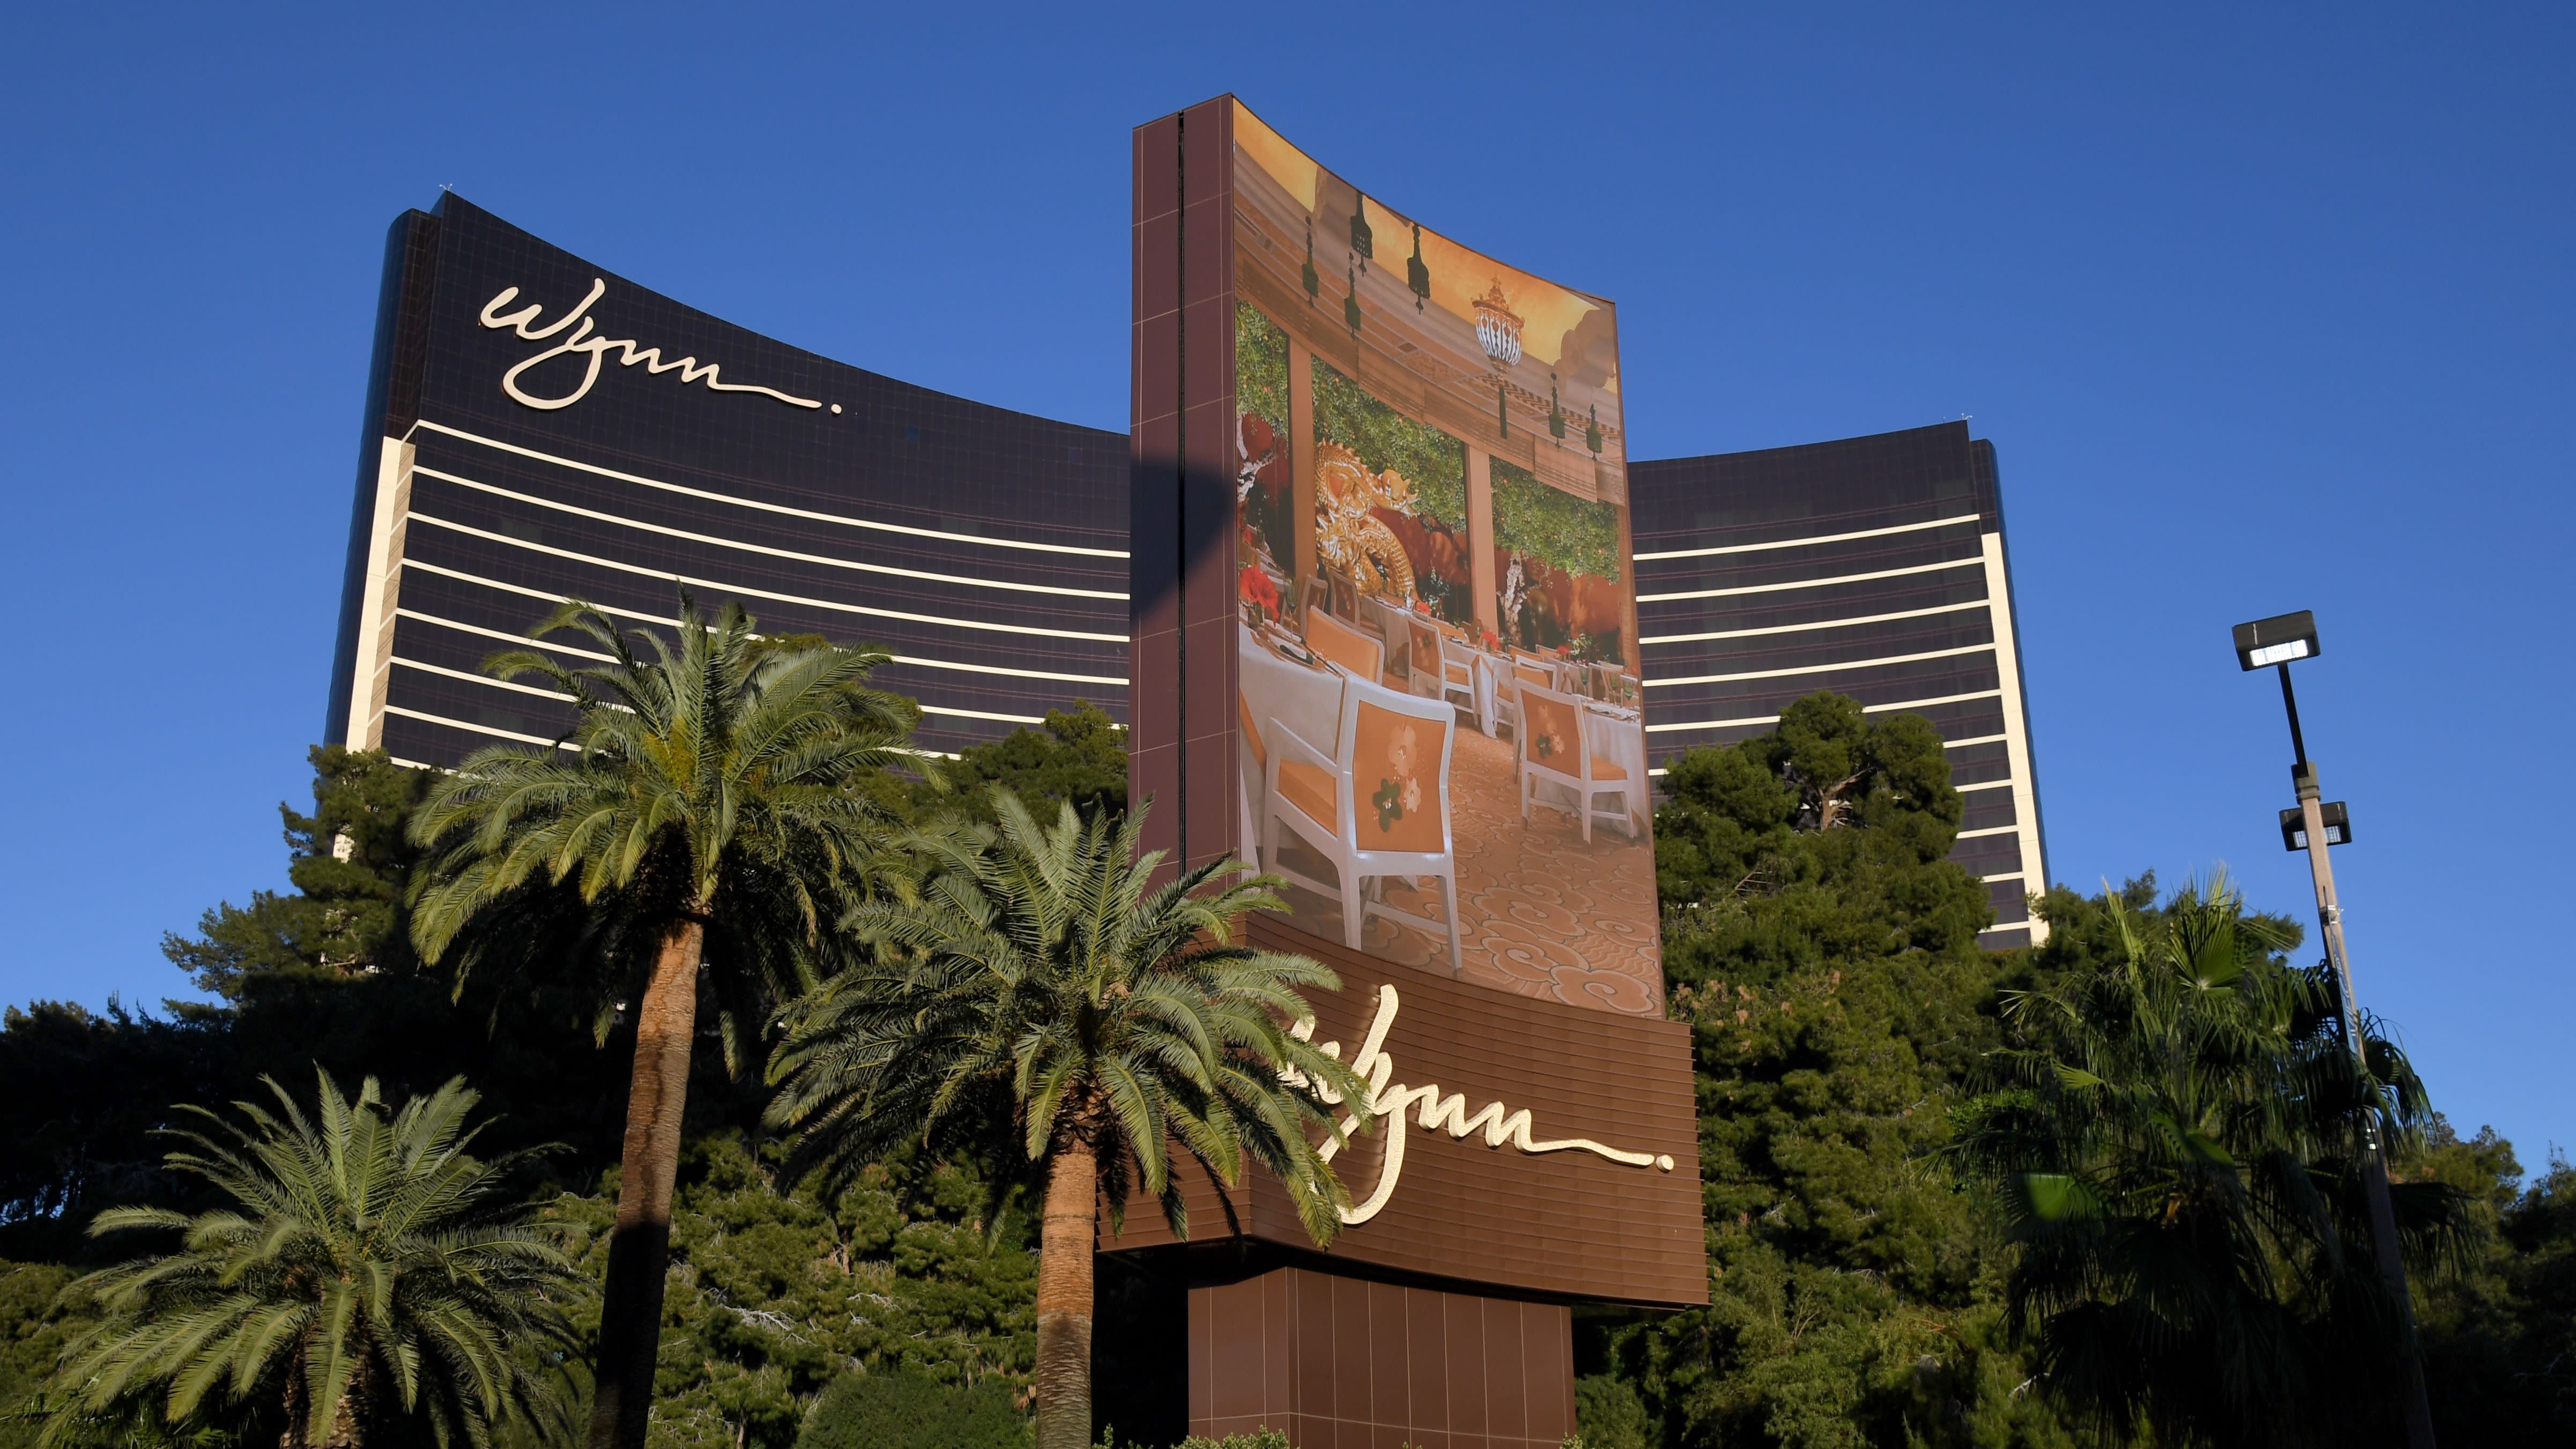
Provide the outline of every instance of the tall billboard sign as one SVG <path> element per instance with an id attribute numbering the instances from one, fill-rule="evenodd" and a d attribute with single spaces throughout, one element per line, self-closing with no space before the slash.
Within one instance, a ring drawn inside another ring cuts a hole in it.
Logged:
<path id="1" fill-rule="evenodd" d="M 1227 96 L 1135 132 L 1135 300 L 1131 427 L 1132 795 L 1154 801 L 1148 843 L 1194 865 L 1231 854 L 1285 880 L 1289 913 L 1255 922 L 1260 943 L 1325 959 L 1344 979 L 1313 1028 L 1376 1083 L 1383 1124 L 1335 1161 L 1354 1199 L 1332 1248 L 1315 1252 L 1275 1183 L 1192 1187 L 1193 1246 L 1136 1217 L 1103 1250 L 1188 1264 L 1191 1428 L 1209 1432 L 1336 1423 L 1554 1445 L 1572 1427 L 1565 1305 L 1580 1299 L 1677 1306 L 1706 1299 L 1688 1032 L 1664 1019 L 1615 307 L 1485 255 L 1326 169 Z M 1401 1337 L 1405 1352 L 1336 1357 L 1330 1344 L 1355 1331 Z"/>

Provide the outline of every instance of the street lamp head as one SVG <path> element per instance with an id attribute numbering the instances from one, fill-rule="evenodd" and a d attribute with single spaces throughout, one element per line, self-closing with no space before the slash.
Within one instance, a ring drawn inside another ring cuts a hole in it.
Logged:
<path id="1" fill-rule="evenodd" d="M 2325 802 L 2320 805 L 2324 833 L 2329 846 L 2347 843 L 2352 838 L 2346 802 Z M 2289 809 L 2278 812 L 2285 850 L 2295 852 L 2307 849 L 2309 842 L 2302 809 Z"/>
<path id="2" fill-rule="evenodd" d="M 2304 610 L 2234 626 L 2234 642 L 2242 670 L 2251 671 L 2317 656 L 2321 652 L 2313 612 Z"/>

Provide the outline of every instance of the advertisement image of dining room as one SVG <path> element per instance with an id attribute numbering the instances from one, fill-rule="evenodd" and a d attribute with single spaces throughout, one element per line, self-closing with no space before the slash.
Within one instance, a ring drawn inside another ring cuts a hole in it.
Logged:
<path id="1" fill-rule="evenodd" d="M 1237 339 L 1241 762 L 1245 808 L 1241 854 L 1281 880 L 1296 925 L 1342 945 L 1527 995 L 1634 1013 L 1658 1009 L 1660 968 L 1641 701 L 1626 620 L 1634 617 L 1617 507 L 1570 493 L 1392 405 L 1304 346 L 1253 305 L 1239 304 Z M 1292 415 L 1312 422 L 1292 438 Z"/>

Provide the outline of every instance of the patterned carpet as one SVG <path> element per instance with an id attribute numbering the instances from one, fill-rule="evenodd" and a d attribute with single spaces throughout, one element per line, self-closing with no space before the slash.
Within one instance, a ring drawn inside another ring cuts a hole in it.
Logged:
<path id="1" fill-rule="evenodd" d="M 1535 805 L 1525 826 L 1518 811 L 1513 744 L 1461 726 L 1451 766 L 1462 903 L 1462 976 L 1509 991 L 1594 1008 L 1645 1015 L 1660 1013 L 1662 981 L 1652 848 L 1643 835 L 1632 841 L 1606 820 L 1596 819 L 1589 846 L 1571 814 Z M 1447 937 L 1372 916 L 1362 940 L 1372 954 L 1433 969 L 1446 968 Z M 1342 929 L 1339 901 L 1291 887 L 1286 895 L 1301 926 L 1338 942 Z M 1443 919 L 1438 883 L 1418 892 L 1388 881 L 1387 904 L 1420 917 Z M 1303 874 L 1330 881 L 1334 869 L 1283 832 L 1285 860 Z"/>

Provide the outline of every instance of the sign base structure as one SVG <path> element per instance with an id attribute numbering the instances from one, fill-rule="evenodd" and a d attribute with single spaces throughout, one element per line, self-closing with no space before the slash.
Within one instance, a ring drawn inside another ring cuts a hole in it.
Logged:
<path id="1" fill-rule="evenodd" d="M 1576 1430 L 1570 1310 L 1566 1305 L 1488 1296 L 1412 1282 L 1355 1276 L 1326 1261 L 1229 1245 L 1102 1257 L 1095 1354 L 1094 1423 L 1124 1443 L 1168 1444 L 1189 1434 L 1214 1439 L 1272 1428 L 1301 1449 L 1373 1449 L 1409 1444 L 1430 1449 L 1555 1449 Z"/>
<path id="2" fill-rule="evenodd" d="M 1574 1430 L 1570 1311 L 1561 1307 L 1376 1282 L 1288 1266 L 1231 1283 L 1189 1290 L 1189 1431 L 1212 1439 L 1273 1426 L 1301 1447 L 1369 1449 L 1381 1443 L 1555 1449 Z"/>

